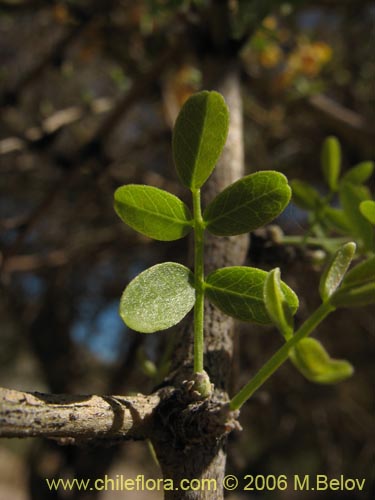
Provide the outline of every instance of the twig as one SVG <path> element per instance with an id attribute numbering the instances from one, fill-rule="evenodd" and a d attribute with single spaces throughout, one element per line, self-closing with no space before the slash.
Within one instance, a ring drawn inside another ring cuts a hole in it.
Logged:
<path id="1" fill-rule="evenodd" d="M 359 144 L 373 149 L 375 140 L 375 132 L 373 128 L 363 116 L 345 107 L 326 96 L 321 94 L 310 97 L 307 102 L 311 108 L 322 116 L 345 137 L 347 141 L 355 144 Z"/>
<path id="2" fill-rule="evenodd" d="M 108 439 L 145 439 L 149 433 L 148 424 L 150 417 L 160 401 L 158 393 L 148 396 L 139 394 L 135 396 L 59 395 L 49 395 L 36 392 L 23 392 L 0 388 L 0 437 L 21 437 L 42 436 L 48 438 L 63 438 L 68 439 L 70 443 L 76 441 Z"/>

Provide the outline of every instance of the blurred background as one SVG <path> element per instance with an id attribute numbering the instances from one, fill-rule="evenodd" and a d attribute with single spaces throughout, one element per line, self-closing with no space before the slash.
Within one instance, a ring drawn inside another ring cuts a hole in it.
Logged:
<path id="1" fill-rule="evenodd" d="M 145 268 L 165 260 L 187 262 L 187 241 L 154 242 L 124 226 L 113 211 L 113 191 L 124 183 L 145 183 L 166 189 L 186 200 L 187 194 L 177 181 L 171 154 L 171 128 L 180 106 L 191 93 L 204 87 L 211 58 L 224 55 L 240 67 L 244 115 L 246 173 L 261 169 L 277 169 L 291 178 L 307 180 L 324 193 L 319 162 L 321 143 L 328 134 L 338 136 L 343 148 L 343 170 L 374 157 L 375 129 L 369 122 L 374 119 L 375 33 L 375 5 L 367 0 L 278 1 L 274 0 L 188 0 L 0 0 L 0 249 L 1 277 L 0 318 L 0 386 L 23 390 L 65 393 L 112 393 L 150 392 L 166 373 L 173 350 L 173 330 L 147 337 L 128 330 L 118 316 L 119 298 L 128 281 Z M 310 384 L 288 364 L 284 365 L 241 412 L 243 432 L 230 435 L 227 471 L 240 477 L 249 474 L 323 474 L 367 479 L 367 492 L 338 492 L 337 499 L 371 499 L 370 484 L 374 485 L 374 314 L 369 309 L 337 311 L 317 332 L 333 356 L 348 358 L 356 368 L 355 376 L 341 385 L 328 387 Z M 161 476 L 146 443 L 129 443 L 111 448 L 62 446 L 41 439 L 3 440 L 0 444 L 0 500 L 162 498 L 161 493 L 48 492 L 45 477 L 99 477 L 120 474 L 133 478 L 140 473 L 156 478 Z M 297 317 L 298 324 L 318 305 L 319 266 L 316 250 L 271 245 L 262 233 L 253 236 L 247 263 L 266 269 L 281 266 L 283 279 L 299 293 L 301 304 Z M 242 385 L 281 344 L 272 328 L 258 329 L 242 323 L 238 328 L 232 390 Z M 335 493 L 235 492 L 230 499 L 253 498 L 335 498 Z M 307 215 L 292 204 L 278 222 L 287 235 L 302 234 Z M 214 26 L 216 11 L 225 7 L 228 13 L 229 42 L 222 46 Z"/>

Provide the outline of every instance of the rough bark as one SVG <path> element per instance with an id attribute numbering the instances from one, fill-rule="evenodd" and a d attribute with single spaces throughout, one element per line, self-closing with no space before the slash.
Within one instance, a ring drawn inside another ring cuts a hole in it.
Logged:
<path id="1" fill-rule="evenodd" d="M 123 396 L 67 395 L 51 395 L 39 393 L 22 392 L 3 388 L 0 392 L 0 437 L 22 437 L 41 436 L 49 438 L 59 438 L 70 444 L 76 441 L 80 442 L 90 440 L 144 439 L 148 434 L 150 427 L 149 423 L 153 413 L 160 401 L 159 395 L 155 394 L 148 396 L 140 395 L 127 397 Z"/>

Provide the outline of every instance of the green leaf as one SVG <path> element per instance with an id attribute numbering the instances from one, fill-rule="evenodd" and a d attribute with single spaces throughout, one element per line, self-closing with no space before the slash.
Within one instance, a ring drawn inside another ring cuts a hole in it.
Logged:
<path id="1" fill-rule="evenodd" d="M 205 284 L 205 291 L 207 298 L 221 310 L 227 314 L 243 321 L 254 322 L 260 324 L 268 324 L 272 322 L 265 306 L 263 294 L 264 287 L 268 272 L 258 269 L 249 267 L 235 266 L 216 270 L 208 275 Z M 281 282 L 281 289 L 293 315 L 298 307 L 298 299 L 295 294 L 285 283 Z"/>
<path id="2" fill-rule="evenodd" d="M 352 287 L 347 287 L 349 286 L 342 287 L 333 294 L 330 299 L 331 304 L 336 307 L 347 307 L 347 308 L 363 306 L 375 303 L 375 282 L 370 282 L 360 286 Z"/>
<path id="3" fill-rule="evenodd" d="M 177 197 L 163 190 L 150 186 L 129 184 L 121 187 L 116 190 L 114 195 L 115 201 L 114 208 L 121 219 L 128 225 L 139 232 L 154 239 L 165 241 L 170 241 L 179 239 L 185 236 L 192 228 L 193 223 L 191 214 L 187 206 Z"/>
<path id="4" fill-rule="evenodd" d="M 268 273 L 265 280 L 263 294 L 264 292 L 264 301 L 268 314 L 272 321 L 282 333 L 287 340 L 292 336 L 294 330 L 293 325 L 293 315 L 281 286 L 280 273 L 280 268 L 276 268 Z"/>
<path id="5" fill-rule="evenodd" d="M 271 221 L 281 213 L 290 201 L 291 191 L 285 176 L 279 172 L 269 171 L 262 171 L 247 176 L 227 187 L 207 206 L 203 214 L 207 229 L 212 233 L 219 236 L 229 236 L 248 232 L 260 227 Z"/>
<path id="6" fill-rule="evenodd" d="M 349 182 L 355 184 L 362 184 L 366 182 L 371 176 L 374 170 L 374 163 L 370 161 L 366 161 L 360 163 L 347 171 L 342 177 L 341 182 Z"/>
<path id="7" fill-rule="evenodd" d="M 338 186 L 338 179 L 340 174 L 341 162 L 341 149 L 339 141 L 336 137 L 331 136 L 326 138 L 324 142 L 322 147 L 321 158 L 321 162 L 323 174 L 326 181 L 331 191 L 336 191 Z"/>
<path id="8" fill-rule="evenodd" d="M 339 286 L 354 256 L 356 249 L 356 243 L 350 242 L 345 244 L 337 250 L 323 272 L 320 280 L 319 291 L 323 302 L 327 301 Z"/>
<path id="9" fill-rule="evenodd" d="M 144 333 L 150 333 L 168 328 L 180 322 L 193 307 L 195 302 L 195 291 L 192 284 L 194 279 L 190 270 L 184 266 L 174 262 L 166 262 L 152 267 L 143 272 L 130 282 L 123 293 L 120 303 L 120 315 L 129 328 Z"/>
<path id="10" fill-rule="evenodd" d="M 371 200 L 368 200 L 361 202 L 359 208 L 361 213 L 371 224 L 375 225 L 375 201 Z"/>
<path id="11" fill-rule="evenodd" d="M 338 231 L 342 232 L 346 234 L 350 231 L 350 225 L 348 224 L 346 216 L 343 210 L 337 209 L 327 205 L 324 208 L 322 214 L 326 223 L 332 228 Z"/>
<path id="12" fill-rule="evenodd" d="M 363 242 L 365 248 L 371 251 L 374 247 L 374 232 L 370 223 L 361 213 L 359 207 L 360 203 L 371 198 L 371 196 L 367 188 L 363 186 L 356 185 L 349 183 L 343 183 L 340 187 L 340 201 L 351 229 L 351 233 Z"/>
<path id="13" fill-rule="evenodd" d="M 342 283 L 342 286 L 350 286 L 350 287 L 368 282 L 369 281 L 375 281 L 375 256 L 372 256 L 362 262 L 358 264 L 354 267 L 346 274 Z"/>
<path id="14" fill-rule="evenodd" d="M 309 380 L 316 383 L 327 384 L 338 383 L 348 378 L 353 374 L 354 370 L 351 364 L 345 360 L 332 359 L 326 351 L 321 343 L 315 339 L 311 338 L 306 338 L 301 340 L 289 354 L 290 359 L 298 370 Z"/>
<path id="15" fill-rule="evenodd" d="M 321 206 L 321 200 L 319 194 L 316 189 L 306 182 L 295 179 L 290 182 L 290 185 L 292 189 L 292 199 L 295 204 L 301 208 L 305 210 L 314 211 Z"/>
<path id="16" fill-rule="evenodd" d="M 228 133 L 229 113 L 223 97 L 215 91 L 202 91 L 191 96 L 184 104 L 178 116 L 174 127 L 172 144 L 174 160 L 177 172 L 183 184 L 192 189 L 200 188 L 205 182 L 212 172 L 224 147 Z"/>

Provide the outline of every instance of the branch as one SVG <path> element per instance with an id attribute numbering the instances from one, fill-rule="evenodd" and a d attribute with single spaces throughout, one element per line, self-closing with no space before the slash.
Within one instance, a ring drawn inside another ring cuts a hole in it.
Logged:
<path id="1" fill-rule="evenodd" d="M 359 144 L 368 147 L 372 148 L 375 140 L 375 134 L 374 129 L 370 125 L 366 118 L 356 112 L 346 108 L 325 95 L 319 94 L 310 97 L 307 102 L 312 109 L 322 117 L 326 119 L 328 123 L 344 136 L 347 141 L 355 145 Z"/>
<path id="2" fill-rule="evenodd" d="M 29 128 L 24 132 L 23 137 L 12 136 L 0 140 L 0 155 L 4 155 L 23 150 L 30 146 L 34 146 L 37 144 L 46 144 L 46 139 L 55 134 L 61 129 L 75 123 L 88 115 L 87 110 L 94 115 L 101 114 L 110 111 L 113 107 L 113 99 L 106 97 L 101 97 L 92 101 L 89 106 L 73 106 L 57 111 L 45 119 L 40 126 L 33 126 Z"/>
<path id="3" fill-rule="evenodd" d="M 17 437 L 21 438 L 38 436 L 49 438 L 66 438 L 69 442 L 105 439 L 144 439 L 149 436 L 150 419 L 160 400 L 158 393 L 148 396 L 139 394 L 134 396 L 58 395 L 49 395 L 36 392 L 30 393 L 0 388 L 0 437 Z"/>

